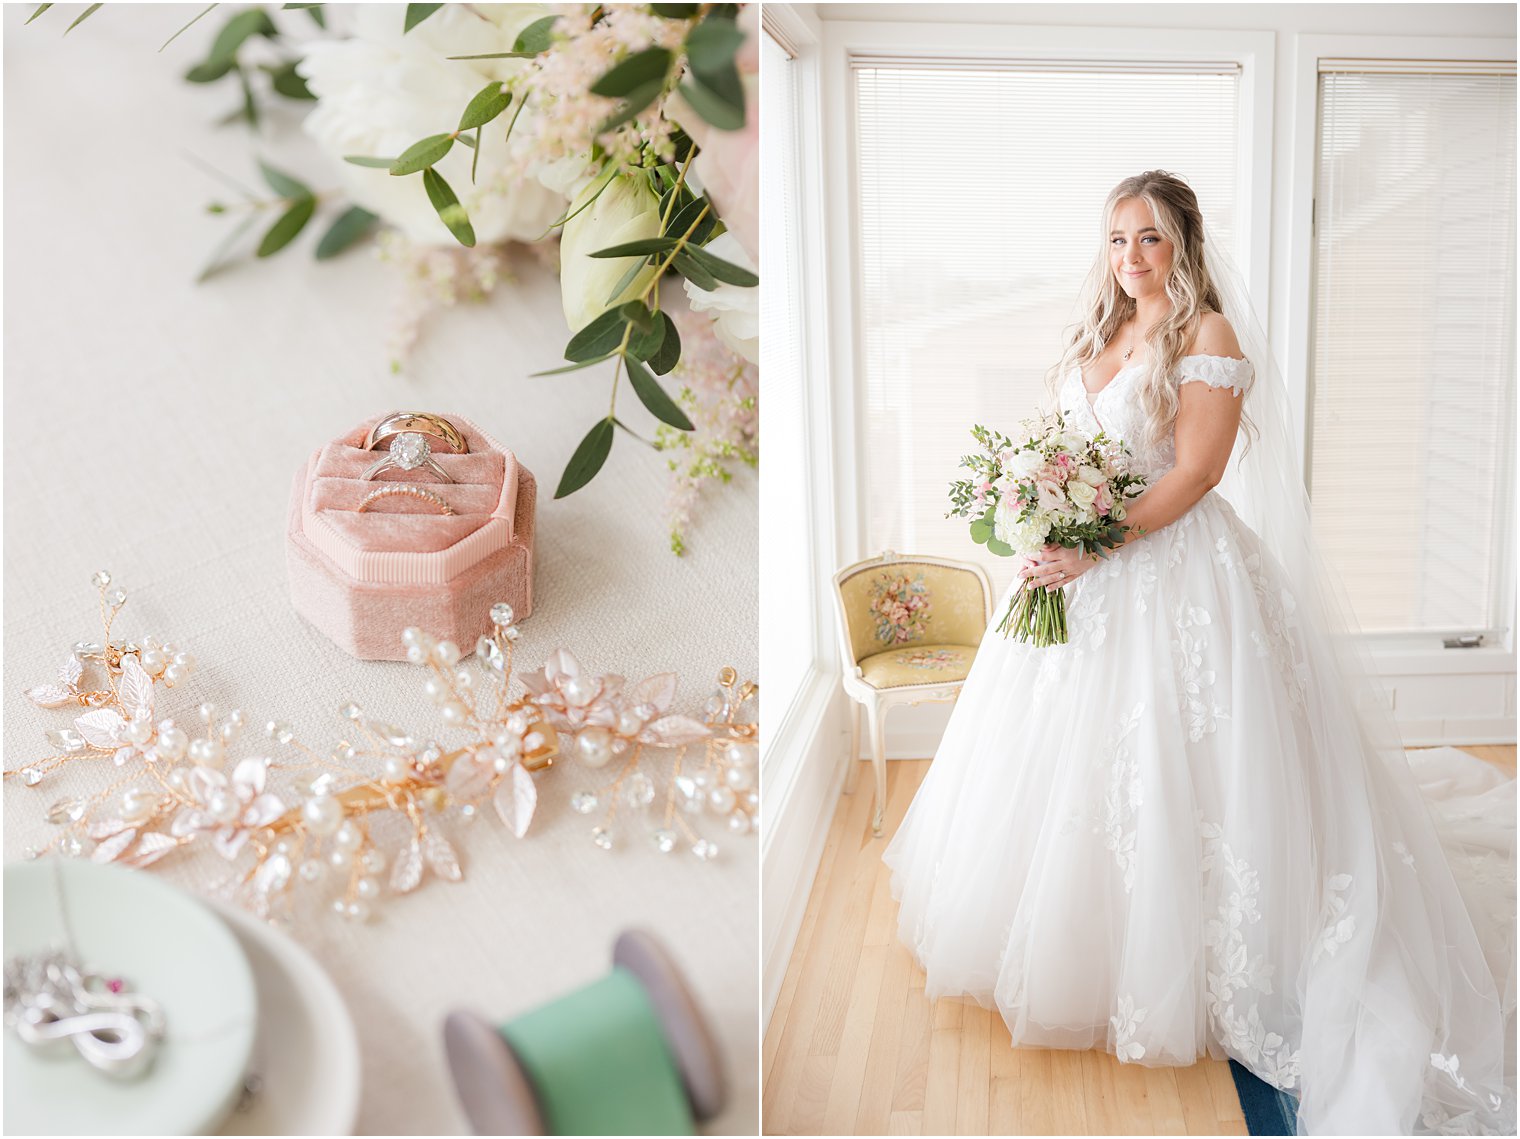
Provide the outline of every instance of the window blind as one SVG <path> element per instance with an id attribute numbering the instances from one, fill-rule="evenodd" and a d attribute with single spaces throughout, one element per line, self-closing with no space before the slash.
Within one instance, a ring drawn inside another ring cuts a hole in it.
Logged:
<path id="1" fill-rule="evenodd" d="M 760 411 L 765 454 L 760 500 L 761 556 L 760 610 L 777 618 L 760 623 L 760 663 L 768 723 L 780 724 L 814 661 L 814 640 L 804 632 L 813 622 L 782 619 L 779 615 L 811 614 L 813 595 L 809 525 L 808 471 L 803 392 L 804 371 L 801 286 L 796 67 L 787 52 L 768 32 L 761 37 L 762 182 L 760 272 L 764 294 L 760 320 L 760 352 L 765 394 Z M 777 738 L 770 730 L 762 742 Z"/>
<path id="2" fill-rule="evenodd" d="M 862 399 L 862 506 L 867 554 L 886 548 L 979 560 L 1002 588 L 1013 581 L 1013 565 L 969 541 L 963 521 L 944 517 L 959 457 L 975 447 L 968 430 L 975 421 L 1013 433 L 1019 420 L 1050 406 L 1043 375 L 1059 355 L 1084 276 L 1101 245 L 1101 209 L 1108 192 L 1124 177 L 1156 167 L 1187 179 L 1223 242 L 1233 243 L 1237 230 L 1237 107 L 1239 72 L 1236 64 L 1127 65 L 1113 62 L 915 61 L 862 58 L 854 61 L 860 257 L 860 347 Z"/>
<path id="3" fill-rule="evenodd" d="M 1513 418 L 1515 314 L 1515 76 L 1482 63 L 1470 74 L 1383 61 L 1377 70 L 1358 60 L 1337 60 L 1320 75 L 1311 379 L 1309 474 L 1317 534 L 1344 580 L 1363 629 L 1369 632 L 1446 634 L 1490 631 L 1499 620 L 1501 548 L 1513 540 L 1506 487 Z"/>

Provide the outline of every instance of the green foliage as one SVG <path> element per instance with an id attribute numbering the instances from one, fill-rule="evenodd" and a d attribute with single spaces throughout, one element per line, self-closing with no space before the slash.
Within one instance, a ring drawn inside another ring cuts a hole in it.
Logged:
<path id="1" fill-rule="evenodd" d="M 379 220 L 376 215 L 358 206 L 352 206 L 336 219 L 320 240 L 315 251 L 316 260 L 327 260 L 335 257 L 369 234 Z"/>
<path id="2" fill-rule="evenodd" d="M 441 4 L 407 4 L 405 12 L 403 34 L 407 33 L 444 6 Z"/>
<path id="3" fill-rule="evenodd" d="M 610 453 L 613 439 L 614 419 L 610 415 L 596 423 L 578 446 L 564 472 L 555 493 L 555 499 L 562 498 L 584 487 L 601 469 Z"/>
<path id="4" fill-rule="evenodd" d="M 453 135 L 442 133 L 427 137 L 411 145 L 390 165 L 389 172 L 394 176 L 402 176 L 419 172 L 434 165 L 448 154 L 453 145 Z"/>
<path id="5" fill-rule="evenodd" d="M 492 121 L 508 108 L 512 100 L 511 94 L 504 91 L 500 82 L 493 82 L 488 84 L 472 98 L 462 115 L 459 124 L 459 131 L 479 128 Z"/>
<path id="6" fill-rule="evenodd" d="M 294 201 L 265 233 L 255 253 L 260 258 L 268 257 L 283 248 L 295 238 L 310 220 L 316 209 L 316 200 L 309 196 Z"/>
<path id="7" fill-rule="evenodd" d="M 428 197 L 440 219 L 459 242 L 466 247 L 473 247 L 477 240 L 466 211 L 450 186 L 431 166 L 423 170 L 423 184 Z"/>

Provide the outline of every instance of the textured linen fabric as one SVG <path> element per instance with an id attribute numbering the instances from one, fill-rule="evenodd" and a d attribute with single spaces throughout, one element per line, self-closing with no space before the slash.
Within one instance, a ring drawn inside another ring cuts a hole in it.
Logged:
<path id="1" fill-rule="evenodd" d="M 668 478 L 663 459 L 621 435 L 603 474 L 584 491 L 556 503 L 551 492 L 578 440 L 608 406 L 607 369 L 534 379 L 528 373 L 557 365 L 566 335 L 555 277 L 524 258 L 490 301 L 443 311 L 429 322 L 405 375 L 391 375 L 384 346 L 403 279 L 365 248 L 320 265 L 310 256 L 321 222 L 271 261 L 250 261 L 200 286 L 193 277 L 233 220 L 204 215 L 204 203 L 238 196 L 185 159 L 188 153 L 256 187 L 255 152 L 326 190 L 338 180 L 294 126 L 300 108 L 274 107 L 264 138 L 213 123 L 235 100 L 231 85 L 194 88 L 179 78 L 205 51 L 221 20 L 213 13 L 160 54 L 157 47 L 194 13 L 181 7 L 107 6 L 62 39 L 69 13 L 55 12 L 22 29 L 28 9 L 5 9 L 5 341 L 4 346 L 5 766 L 46 754 L 43 729 L 68 725 L 68 712 L 32 708 L 21 688 L 52 678 L 72 642 L 100 633 L 90 573 L 106 567 L 129 595 L 117 632 L 175 639 L 199 659 L 193 680 L 161 696 L 161 711 L 189 720 L 202 700 L 244 709 L 253 723 L 287 719 L 305 742 L 324 748 L 342 737 L 344 700 L 417 732 L 443 730 L 413 665 L 354 661 L 294 613 L 287 593 L 284 534 L 291 479 L 313 450 L 368 416 L 403 406 L 466 415 L 507 446 L 539 477 L 534 614 L 524 624 L 518 662 L 533 668 L 555 647 L 568 646 L 589 668 L 636 677 L 671 669 L 683 677 L 677 705 L 697 710 L 722 664 L 756 674 L 756 482 L 748 473 L 703 507 L 682 560 L 670 555 L 660 514 Z M 616 932 L 638 924 L 663 937 L 687 972 L 721 1039 L 732 1098 L 711 1132 L 756 1133 L 758 924 L 756 841 L 709 829 L 723 849 L 715 864 L 659 855 L 633 833 L 610 854 L 590 844 L 591 820 L 569 811 L 569 794 L 598 783 L 569 763 L 542 782 L 543 806 L 522 842 L 491 817 L 454 831 L 467 877 L 385 900 L 375 921 L 359 927 L 317 914 L 302 936 L 340 988 L 358 1027 L 363 1057 L 362 1132 L 465 1133 L 446 1069 L 439 1029 L 448 1009 L 466 1005 L 498 1021 L 606 974 Z M 103 765 L 78 763 L 34 788 L 4 783 L 4 855 L 11 860 L 50 834 L 41 814 L 59 795 L 96 789 L 111 777 Z M 168 859 L 151 873 L 204 892 L 228 865 L 210 851 Z M 617 414 L 647 436 L 653 425 L 624 385 Z M 280 753 L 258 732 L 235 754 Z"/>

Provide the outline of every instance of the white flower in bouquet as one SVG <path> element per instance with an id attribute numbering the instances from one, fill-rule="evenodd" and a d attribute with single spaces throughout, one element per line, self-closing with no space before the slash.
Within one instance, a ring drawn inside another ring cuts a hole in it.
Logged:
<path id="1" fill-rule="evenodd" d="M 1005 473 L 1013 478 L 1014 482 L 1027 480 L 1043 467 L 1044 459 L 1037 451 L 1025 449 L 1005 453 L 1001 463 Z"/>
<path id="2" fill-rule="evenodd" d="M 489 81 L 509 79 L 527 64 L 521 59 L 455 60 L 448 57 L 510 51 L 519 32 L 553 10 L 542 4 L 446 5 L 406 33 L 400 5 L 328 6 L 329 15 L 348 20 L 351 37 L 305 44 L 299 70 L 318 102 L 303 124 L 307 133 L 332 155 L 351 199 L 422 244 L 458 245 L 428 199 L 420 178 L 391 176 L 385 169 L 360 167 L 343 161 L 344 156 L 394 157 L 422 138 L 454 129 L 462 109 Z M 459 143 L 435 166 L 466 207 L 479 244 L 538 239 L 564 210 L 564 198 L 527 173 L 496 131 L 483 131 L 474 185 L 471 180 L 472 149 Z"/>
<path id="3" fill-rule="evenodd" d="M 612 173 L 585 186 L 569 208 L 576 213 L 563 226 L 560 251 L 562 303 L 569 328 L 578 332 L 609 307 L 640 295 L 658 269 L 648 264 L 613 299 L 612 292 L 638 258 L 595 258 L 590 255 L 600 249 L 660 235 L 660 202 L 643 175 Z M 595 194 L 595 201 L 580 209 Z"/>
<path id="4" fill-rule="evenodd" d="M 739 356 L 751 363 L 758 363 L 759 321 L 759 289 L 722 284 L 711 290 L 702 290 L 686 279 L 684 285 L 692 310 L 710 314 L 714 322 L 714 330 L 721 341 Z M 707 244 L 706 249 L 717 257 L 753 272 L 757 267 L 739 240 L 730 232 L 725 232 Z"/>
<path id="5" fill-rule="evenodd" d="M 1066 484 L 1066 493 L 1070 500 L 1085 513 L 1092 507 L 1098 496 L 1097 488 L 1079 478 L 1074 478 Z"/>

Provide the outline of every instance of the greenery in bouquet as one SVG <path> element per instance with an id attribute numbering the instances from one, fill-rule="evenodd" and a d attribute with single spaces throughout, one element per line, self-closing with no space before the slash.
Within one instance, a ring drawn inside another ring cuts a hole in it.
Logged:
<path id="1" fill-rule="evenodd" d="M 219 273 L 248 253 L 263 259 L 294 247 L 303 232 L 320 231 L 312 252 L 323 261 L 367 242 L 400 271 L 407 297 L 393 323 L 391 362 L 399 369 L 429 310 L 486 296 L 511 273 L 506 251 L 520 247 L 557 265 L 567 329 L 566 365 L 541 375 L 610 368 L 609 404 L 571 455 L 556 487 L 556 498 L 580 490 L 600 472 L 619 433 L 666 452 L 673 482 L 666 512 L 672 550 L 684 551 L 684 533 L 704 484 L 726 484 L 741 465 L 757 465 L 758 233 L 757 12 L 752 4 L 503 4 L 301 5 L 224 7 L 207 55 L 184 74 L 188 82 L 236 90 L 236 105 L 223 121 L 266 130 L 273 102 L 301 107 L 304 131 L 328 154 L 338 190 L 315 189 L 318 179 L 257 160 L 264 191 L 213 170 L 238 196 L 207 206 L 231 227 L 201 278 Z M 627 389 L 660 423 L 653 439 L 639 437 L 618 413 L 618 399 Z M 169 38 L 168 44 L 220 6 L 210 5 Z M 677 281 L 686 303 L 672 305 L 664 280 Z M 70 31 L 101 6 L 92 5 L 73 18 Z"/>
<path id="2" fill-rule="evenodd" d="M 1103 432 L 1091 437 L 1068 426 L 1060 411 L 1021 423 L 1023 434 L 1020 441 L 977 424 L 971 431 L 981 450 L 962 457 L 959 465 L 971 472 L 971 477 L 952 481 L 948 516 L 969 519 L 971 539 L 998 556 L 1034 557 L 1049 544 L 1078 549 L 1083 556 L 1102 557 L 1101 550 L 1118 548 L 1125 542 L 1125 503 L 1142 492 L 1147 480 L 1129 469 L 1129 447 Z M 1064 594 L 1059 587 L 1048 588 L 1022 581 L 999 625 L 999 631 L 1042 647 L 1068 641 Z"/>

